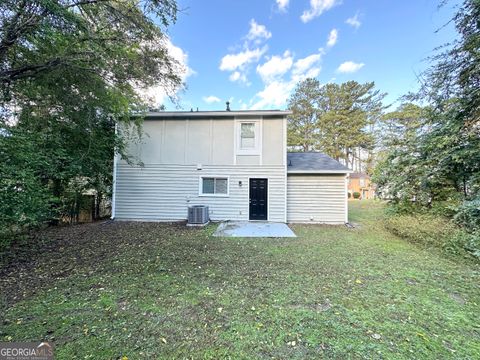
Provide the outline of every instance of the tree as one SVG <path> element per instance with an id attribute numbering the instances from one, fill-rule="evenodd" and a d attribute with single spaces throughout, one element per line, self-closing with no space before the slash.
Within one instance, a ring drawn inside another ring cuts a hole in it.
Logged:
<path id="1" fill-rule="evenodd" d="M 100 194 L 108 192 L 110 188 L 114 149 L 124 157 L 125 140 L 115 130 L 115 124 L 120 122 L 141 124 L 141 116 L 132 118 L 132 114 L 140 114 L 148 105 L 138 94 L 138 89 L 159 84 L 170 94 L 182 84 L 179 76 L 180 66 L 168 53 L 168 40 L 164 34 L 165 28 L 176 19 L 177 6 L 174 0 L 119 1 L 109 0 L 7 0 L 0 3 L 0 152 L 4 159 L 0 184 L 0 204 L 7 200 L 13 205 L 29 199 L 43 209 L 29 213 L 29 206 L 19 207 L 25 210 L 16 218 L 31 219 L 26 225 L 57 216 L 74 202 L 76 197 L 85 189 L 95 189 Z M 16 154 L 15 143 L 21 144 L 24 154 Z M 2 217 L 0 227 L 15 217 Z"/>
<path id="2" fill-rule="evenodd" d="M 32 139 L 32 134 L 16 134 L 3 132 L 0 136 L 0 175 L 0 241 L 2 236 L 26 225 L 28 226 L 37 225 L 51 217 L 51 203 L 54 199 L 42 182 L 42 178 L 38 177 L 37 169 L 45 168 L 47 159 L 43 156 L 38 154 L 38 147 Z"/>
<path id="3" fill-rule="evenodd" d="M 375 141 L 373 129 L 381 114 L 383 107 L 381 102 L 384 95 L 374 88 L 374 83 L 359 84 L 353 80 L 342 84 L 326 84 L 321 86 L 317 79 L 307 79 L 298 85 L 289 102 L 289 108 L 293 113 L 289 120 L 289 146 L 300 147 L 303 151 L 318 150 L 323 152 L 338 160 L 342 160 L 347 166 L 353 166 L 354 161 L 361 161 L 361 152 L 371 152 Z"/>
<path id="4" fill-rule="evenodd" d="M 360 161 L 360 151 L 371 153 L 375 142 L 374 127 L 378 120 L 383 109 L 382 102 L 384 95 L 374 89 L 375 83 L 358 84 L 355 80 L 340 84 L 326 84 L 323 88 L 325 94 L 320 102 L 321 115 L 319 124 L 322 135 L 320 145 L 325 152 L 338 160 L 342 159 L 347 166 L 352 166 L 355 160 Z"/>
<path id="5" fill-rule="evenodd" d="M 442 111 L 446 102 L 453 98 L 458 99 L 462 112 L 458 121 L 463 121 L 465 127 L 471 129 L 477 128 L 480 121 L 480 96 L 479 92 L 480 84 L 480 59 L 479 55 L 480 43 L 480 2 L 476 0 L 464 0 L 453 18 L 459 37 L 450 44 L 445 45 L 446 50 L 430 58 L 432 65 L 423 75 L 422 86 L 417 98 L 425 99 L 432 103 L 437 111 Z"/>
<path id="6" fill-rule="evenodd" d="M 476 0 L 465 0 L 453 18 L 459 37 L 453 43 L 446 46 L 447 49 L 432 58 L 432 67 L 425 72 L 422 86 L 417 98 L 428 101 L 432 106 L 434 114 L 431 133 L 427 139 L 432 155 L 436 156 L 440 166 L 439 171 L 449 174 L 452 181 L 458 184 L 465 197 L 480 196 L 480 54 L 480 2 Z"/>
<path id="7" fill-rule="evenodd" d="M 378 152 L 378 159 L 372 179 L 377 185 L 379 193 L 387 197 L 395 203 L 408 202 L 414 200 L 418 203 L 428 203 L 431 194 L 428 190 L 429 168 L 425 158 L 424 149 L 419 140 L 425 132 L 428 110 L 412 103 L 403 103 L 396 110 L 383 115 L 380 127 L 382 136 Z"/>
<path id="8" fill-rule="evenodd" d="M 407 149 L 414 143 L 421 132 L 422 126 L 425 122 L 426 110 L 420 106 L 413 103 L 402 103 L 395 111 L 384 114 L 381 120 L 381 134 L 382 132 L 381 145 L 384 148 L 389 148 L 398 146 Z"/>
<path id="9" fill-rule="evenodd" d="M 15 92 L 15 83 L 20 80 L 35 78 L 40 75 L 59 71 L 71 70 L 85 74 L 92 73 L 108 84 L 115 86 L 119 90 L 127 90 L 131 82 L 136 82 L 140 85 L 162 84 L 168 90 L 178 84 L 179 80 L 174 68 L 176 62 L 168 55 L 165 45 L 166 40 L 159 26 L 155 24 L 153 17 L 159 18 L 164 27 L 176 18 L 176 3 L 172 0 L 147 0 L 140 4 L 136 1 L 92 0 L 4 0 L 0 4 L 0 81 L 4 95 L 9 99 Z"/>
<path id="10" fill-rule="evenodd" d="M 430 207 L 436 202 L 440 208 L 447 209 L 443 202 L 458 203 L 480 197 L 480 52 L 480 2 L 475 0 L 465 0 L 458 10 L 453 19 L 460 36 L 442 52 L 430 59 L 432 65 L 423 75 L 423 81 L 420 91 L 410 98 L 429 104 L 423 109 L 411 104 L 402 106 L 397 112 L 389 114 L 386 120 L 393 121 L 383 155 L 383 160 L 376 170 L 375 178 L 381 188 L 386 189 L 396 202 L 416 200 L 417 204 Z"/>
<path id="11" fill-rule="evenodd" d="M 309 78 L 299 83 L 289 101 L 289 108 L 293 113 L 288 120 L 288 145 L 299 148 L 305 152 L 311 151 L 317 148 L 319 139 L 318 118 L 319 113 L 318 109 L 319 105 L 318 103 L 320 95 L 320 82 L 316 79 Z"/>

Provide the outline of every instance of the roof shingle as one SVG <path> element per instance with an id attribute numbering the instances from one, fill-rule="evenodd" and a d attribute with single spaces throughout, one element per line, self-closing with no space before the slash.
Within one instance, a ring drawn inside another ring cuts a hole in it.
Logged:
<path id="1" fill-rule="evenodd" d="M 335 173 L 348 173 L 352 171 L 329 156 L 319 152 L 287 152 L 287 165 L 288 163 L 287 172 L 290 173 L 328 173 L 330 172 Z"/>

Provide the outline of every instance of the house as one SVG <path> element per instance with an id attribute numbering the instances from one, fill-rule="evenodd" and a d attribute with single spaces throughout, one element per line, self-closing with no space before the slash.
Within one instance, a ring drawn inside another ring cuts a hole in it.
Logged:
<path id="1" fill-rule="evenodd" d="M 340 224 L 347 222 L 347 176 L 350 170 L 327 156 L 319 153 L 287 153 L 287 116 L 290 111 L 207 111 L 185 112 L 152 112 L 147 114 L 143 126 L 145 135 L 141 143 L 131 142 L 127 150 L 129 154 L 139 159 L 142 165 L 132 166 L 116 156 L 114 163 L 114 180 L 112 204 L 112 217 L 119 220 L 164 221 L 186 220 L 188 205 L 208 205 L 211 220 L 258 220 L 274 222 L 298 222 Z M 119 128 L 121 132 L 128 133 L 129 128 Z"/>
<path id="2" fill-rule="evenodd" d="M 353 198 L 353 192 L 358 192 L 360 195 L 360 199 L 373 199 L 375 196 L 375 189 L 374 184 L 371 183 L 370 176 L 364 173 L 351 173 L 349 177 L 348 187 L 348 191 Z"/>

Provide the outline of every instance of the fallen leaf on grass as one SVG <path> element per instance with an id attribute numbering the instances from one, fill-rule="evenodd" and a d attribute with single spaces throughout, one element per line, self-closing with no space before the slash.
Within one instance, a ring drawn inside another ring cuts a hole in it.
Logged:
<path id="1" fill-rule="evenodd" d="M 427 341 L 428 341 L 428 339 L 426 335 L 422 333 L 418 332 L 415 334 L 420 337 Z"/>

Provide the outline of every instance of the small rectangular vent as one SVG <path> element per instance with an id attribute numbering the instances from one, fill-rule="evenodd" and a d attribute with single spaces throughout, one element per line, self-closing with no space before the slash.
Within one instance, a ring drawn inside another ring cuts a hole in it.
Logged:
<path id="1" fill-rule="evenodd" d="M 196 205 L 194 206 L 189 206 L 188 209 L 188 224 L 205 224 L 209 222 L 209 208 L 208 206 L 200 205 Z"/>

